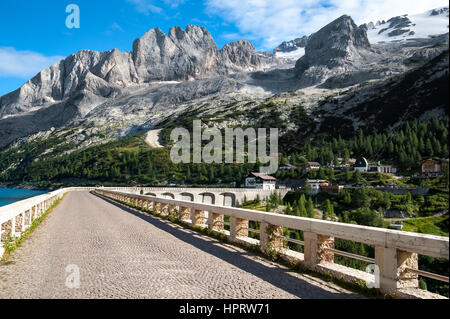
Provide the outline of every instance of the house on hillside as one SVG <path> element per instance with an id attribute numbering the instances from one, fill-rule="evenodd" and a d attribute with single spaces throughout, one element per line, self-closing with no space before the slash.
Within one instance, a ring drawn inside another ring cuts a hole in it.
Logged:
<path id="1" fill-rule="evenodd" d="M 274 177 L 266 174 L 258 173 L 254 173 L 252 172 L 245 180 L 245 187 L 248 188 L 253 188 L 267 190 L 275 190 L 276 188 L 277 179 Z"/>
<path id="2" fill-rule="evenodd" d="M 421 164 L 422 176 L 427 177 L 437 177 L 443 175 L 448 168 L 449 166 L 449 159 L 443 159 L 436 158 L 432 159 L 428 159 L 421 162 Z"/>
<path id="3" fill-rule="evenodd" d="M 308 162 L 306 168 L 305 167 L 305 172 L 308 172 L 314 170 L 319 170 L 321 168 L 321 164 L 317 162 Z"/>

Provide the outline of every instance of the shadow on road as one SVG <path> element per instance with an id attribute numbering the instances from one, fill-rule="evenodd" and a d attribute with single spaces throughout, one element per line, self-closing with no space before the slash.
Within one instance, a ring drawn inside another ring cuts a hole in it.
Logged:
<path id="1" fill-rule="evenodd" d="M 285 291 L 302 299 L 335 299 L 360 298 L 359 294 L 351 293 L 343 293 L 331 287 L 329 288 L 335 292 L 327 291 L 289 273 L 293 272 L 287 268 L 280 265 L 275 266 L 268 264 L 264 264 L 250 258 L 258 255 L 245 251 L 231 251 L 226 248 L 217 240 L 198 233 L 199 236 L 193 236 L 192 233 L 178 228 L 168 222 L 159 219 L 97 195 L 92 194 L 123 210 L 143 220 L 185 242 L 205 252 L 223 260 L 232 265 L 242 270 L 252 274 L 269 283 Z M 319 282 L 319 281 L 309 277 L 308 280 Z M 322 280 L 320 284 L 325 284 Z"/>

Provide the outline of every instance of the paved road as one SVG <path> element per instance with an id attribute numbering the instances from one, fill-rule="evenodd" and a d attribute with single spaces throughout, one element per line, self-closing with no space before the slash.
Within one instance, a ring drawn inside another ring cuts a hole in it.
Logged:
<path id="1" fill-rule="evenodd" d="M 222 244 L 215 240 L 153 217 L 148 216 L 85 192 L 73 192 L 68 195 L 33 233 L 27 241 L 14 253 L 6 264 L 0 265 L 0 298 L 228 298 L 358 298 L 358 296 L 334 285 L 309 276 L 292 273 L 286 268 L 268 261 L 236 247 Z M 80 272 L 80 287 L 76 289 L 66 288 L 67 265 L 78 265 Z"/>

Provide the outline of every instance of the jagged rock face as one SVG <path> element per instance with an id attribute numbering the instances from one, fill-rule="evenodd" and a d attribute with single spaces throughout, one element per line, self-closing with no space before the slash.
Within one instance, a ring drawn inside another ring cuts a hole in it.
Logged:
<path id="1" fill-rule="evenodd" d="M 209 32 L 205 28 L 196 26 L 188 26 L 185 31 L 178 27 L 171 28 L 168 37 L 160 29 L 153 29 L 148 32 L 140 39 L 136 40 L 133 46 L 133 59 L 140 82 L 148 82 L 156 80 L 187 80 L 204 78 L 222 74 L 237 72 L 257 70 L 268 61 L 256 52 L 255 48 L 249 41 L 237 41 L 226 45 L 219 51 Z"/>
<path id="2" fill-rule="evenodd" d="M 284 42 L 274 49 L 274 53 L 279 52 L 287 53 L 290 52 L 294 51 L 299 48 L 305 48 L 307 44 L 309 37 L 305 36 L 301 38 L 297 38 L 291 41 L 286 41 Z"/>
<path id="3" fill-rule="evenodd" d="M 379 31 L 378 34 L 383 34 L 381 33 L 385 32 L 390 29 L 394 29 L 392 31 L 388 33 L 389 38 L 390 37 L 394 37 L 411 31 L 410 30 L 409 28 L 412 24 L 412 22 L 405 16 L 400 16 L 389 19 L 387 22 L 390 25 L 386 28 L 384 28 Z"/>
<path id="4" fill-rule="evenodd" d="M 350 70 L 353 68 L 357 68 L 361 61 L 366 59 L 366 55 L 370 53 L 371 46 L 368 40 L 366 32 L 363 28 L 358 28 L 351 17 L 344 15 L 323 28 L 309 38 L 306 48 L 305 56 L 298 60 L 296 64 L 296 70 L 298 77 L 311 84 L 318 83 L 324 80 L 331 71 L 341 72 Z"/>
<path id="5" fill-rule="evenodd" d="M 224 46 L 219 53 L 219 59 L 223 69 L 224 67 L 225 71 L 231 70 L 235 71 L 240 70 L 253 71 L 258 69 L 258 67 L 264 64 L 265 57 L 262 55 L 258 55 L 254 47 L 251 43 L 247 41 L 241 40 L 242 41 L 233 42 Z"/>
<path id="6" fill-rule="evenodd" d="M 273 57 L 268 56 L 257 53 L 253 45 L 246 41 L 240 41 L 228 44 L 220 51 L 209 32 L 203 27 L 188 25 L 185 31 L 179 27 L 173 27 L 167 36 L 159 28 L 149 30 L 142 38 L 135 40 L 132 52 L 122 52 L 116 49 L 102 53 L 88 50 L 80 51 L 42 71 L 19 89 L 0 98 L 0 118 L 7 116 L 25 112 L 67 100 L 76 95 L 83 94 L 77 101 L 77 105 L 80 109 L 80 114 L 86 114 L 95 107 L 95 101 L 102 101 L 106 98 L 116 97 L 133 86 L 141 86 L 154 81 L 181 81 L 199 79 L 239 72 L 255 71 L 260 69 L 269 63 L 273 63 Z"/>
<path id="7" fill-rule="evenodd" d="M 434 9 L 432 10 L 430 14 L 430 16 L 445 15 L 448 17 L 449 17 L 449 7 L 444 7 L 446 8 Z"/>
<path id="8" fill-rule="evenodd" d="M 93 68 L 91 72 L 95 75 L 111 84 L 123 87 L 130 85 L 138 81 L 138 77 L 133 62 L 131 53 L 127 52 L 122 52 L 116 49 L 108 52 L 103 53 L 104 58 Z"/>
<path id="9" fill-rule="evenodd" d="M 0 118 L 6 115 L 11 115 L 22 112 L 28 111 L 33 108 L 37 108 L 55 103 L 71 97 L 74 93 L 85 89 L 97 94 L 104 95 L 100 92 L 108 92 L 114 89 L 119 89 L 113 84 L 107 82 L 104 78 L 100 77 L 102 69 L 101 66 L 111 56 L 110 52 L 102 53 L 86 50 L 84 50 L 70 56 L 65 59 L 42 71 L 20 88 L 17 90 L 0 98 Z M 106 72 L 105 78 L 117 76 L 112 72 Z M 97 75 L 93 74 L 97 71 Z M 99 89 L 102 86 L 106 87 Z"/>
<path id="10" fill-rule="evenodd" d="M 359 28 L 363 29 L 367 32 L 368 30 L 372 30 L 376 28 L 375 24 L 372 22 L 368 22 L 370 23 L 366 23 L 360 26 Z"/>
<path id="11" fill-rule="evenodd" d="M 138 39 L 134 42 L 132 55 L 137 74 L 140 82 L 148 82 L 156 80 L 170 81 L 171 80 L 186 80 L 203 77 L 210 75 L 218 63 L 217 57 L 218 53 L 217 47 L 209 32 L 204 27 L 192 26 L 187 26 L 186 32 L 179 27 L 171 28 L 168 37 L 159 29 L 153 29 L 148 31 L 142 38 Z"/>

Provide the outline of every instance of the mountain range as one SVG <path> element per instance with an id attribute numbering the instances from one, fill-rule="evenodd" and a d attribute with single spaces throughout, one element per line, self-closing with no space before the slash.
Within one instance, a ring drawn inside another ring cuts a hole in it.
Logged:
<path id="1" fill-rule="evenodd" d="M 163 126 L 173 119 L 186 117 L 192 113 L 210 118 L 214 114 L 221 119 L 217 126 L 248 124 L 254 119 L 232 116 L 240 112 L 250 112 L 262 102 L 274 101 L 278 111 L 288 118 L 291 111 L 301 104 L 315 120 L 314 130 L 324 129 L 330 120 L 339 120 L 355 132 L 360 128 L 369 127 L 375 118 L 383 126 L 380 115 L 389 112 L 399 114 L 412 107 L 418 110 L 417 116 L 430 117 L 448 114 L 448 90 L 438 85 L 442 82 L 448 83 L 448 7 L 432 10 L 417 16 L 402 16 L 383 21 L 357 26 L 350 16 L 345 15 L 333 21 L 313 34 L 284 42 L 272 52 L 258 52 L 251 43 L 245 40 L 229 43 L 219 50 L 210 33 L 203 27 L 190 25 L 185 28 L 172 27 L 167 35 L 158 28 L 152 29 L 134 41 L 131 52 L 122 52 L 116 49 L 105 52 L 83 50 L 71 55 L 39 73 L 20 88 L 0 98 L 0 147 L 5 149 L 18 147 L 36 139 L 78 128 L 66 142 L 76 142 L 75 149 Z M 392 97 L 392 101 L 382 106 L 375 101 L 381 96 Z M 432 92 L 437 86 L 439 91 L 438 99 L 426 99 Z M 405 118 L 400 116 L 388 120 L 394 125 Z M 292 122 L 286 131 L 297 129 Z M 413 86 L 397 91 L 408 83 Z M 417 107 L 418 101 L 424 101 L 422 106 Z"/>

